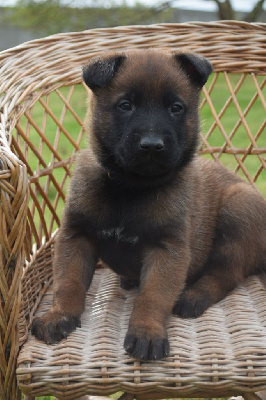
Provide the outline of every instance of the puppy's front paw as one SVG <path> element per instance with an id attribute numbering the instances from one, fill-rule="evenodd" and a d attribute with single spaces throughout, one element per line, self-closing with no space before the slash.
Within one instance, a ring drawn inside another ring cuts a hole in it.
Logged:
<path id="1" fill-rule="evenodd" d="M 183 318 L 196 318 L 203 314 L 208 307 L 212 304 L 209 295 L 206 293 L 201 293 L 197 292 L 192 289 L 189 289 L 182 292 L 178 300 L 173 309 L 173 313 Z"/>
<path id="2" fill-rule="evenodd" d="M 33 321 L 31 330 L 33 335 L 37 338 L 43 341 L 48 344 L 56 343 L 67 337 L 72 331 L 81 326 L 79 317 L 71 315 L 65 315 L 61 313 L 49 311 L 42 317 L 36 317 Z"/>
<path id="3" fill-rule="evenodd" d="M 138 359 L 145 360 L 159 360 L 168 356 L 170 347 L 169 342 L 167 338 L 152 338 L 148 339 L 144 337 L 139 337 L 134 334 L 127 334 L 124 343 L 124 347 L 128 354 Z"/>

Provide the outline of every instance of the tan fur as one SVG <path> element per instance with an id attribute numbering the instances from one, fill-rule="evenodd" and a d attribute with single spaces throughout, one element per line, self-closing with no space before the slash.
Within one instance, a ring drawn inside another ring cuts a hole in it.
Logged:
<path id="1" fill-rule="evenodd" d="M 139 189 L 132 177 L 132 187 L 116 174 L 112 175 L 104 164 L 106 157 L 101 143 L 108 141 L 109 131 L 115 117 L 110 105 L 117 104 L 130 87 L 136 88 L 153 102 L 160 105 L 166 87 L 177 93 L 187 107 L 185 125 L 188 146 L 193 145 L 193 136 L 198 128 L 198 117 L 197 113 L 200 85 L 194 84 L 198 77 L 202 60 L 196 61 L 196 72 L 193 63 L 188 65 L 188 70 L 195 74 L 194 81 L 177 62 L 172 53 L 153 51 L 126 52 L 126 57 L 112 79 L 100 87 L 93 87 L 92 115 L 88 124 L 91 147 L 81 152 L 78 158 L 55 251 L 54 268 L 54 296 L 53 307 L 43 318 L 34 320 L 33 330 L 37 337 L 48 342 L 59 340 L 73 330 L 79 323 L 80 316 L 84 309 L 85 294 L 90 284 L 98 257 L 105 257 L 111 260 L 111 267 L 122 276 L 124 284 L 132 281 L 140 284 L 139 292 L 129 323 L 128 333 L 125 340 L 125 349 L 132 355 L 141 359 L 159 359 L 169 354 L 166 327 L 167 319 L 172 311 L 183 317 L 197 317 L 207 308 L 224 297 L 247 276 L 266 269 L 266 202 L 257 190 L 241 180 L 218 163 L 211 162 L 196 155 L 174 174 L 167 184 L 156 187 Z M 141 266 L 131 267 L 130 263 L 136 252 L 140 259 Z M 108 53 L 102 60 L 103 64 L 116 55 Z M 116 264 L 116 251 L 118 265 L 122 256 L 123 268 Z M 154 111 L 145 103 L 147 113 Z"/>

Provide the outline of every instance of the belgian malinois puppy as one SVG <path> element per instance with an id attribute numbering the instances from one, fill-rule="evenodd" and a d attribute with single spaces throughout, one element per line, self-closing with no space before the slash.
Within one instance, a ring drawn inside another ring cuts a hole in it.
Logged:
<path id="1" fill-rule="evenodd" d="M 56 241 L 54 261 L 54 295 L 52 307 L 43 317 L 34 319 L 32 332 L 39 338 L 50 344 L 64 338 L 80 324 L 80 317 L 84 309 L 85 297 L 93 276 L 97 259 L 101 260 L 121 276 L 121 285 L 126 289 L 139 286 L 124 345 L 127 352 L 138 359 L 160 359 L 170 354 L 165 323 L 172 311 L 180 317 L 197 318 L 210 306 L 222 299 L 247 276 L 266 269 L 266 202 L 255 189 L 217 163 L 208 161 L 196 155 L 199 135 L 199 123 L 198 108 L 200 91 L 212 70 L 210 62 L 194 53 L 140 50 L 121 53 L 111 53 L 92 59 L 83 71 L 84 81 L 92 91 L 91 116 L 88 126 L 90 147 L 80 153 L 72 180 L 59 234 Z"/>

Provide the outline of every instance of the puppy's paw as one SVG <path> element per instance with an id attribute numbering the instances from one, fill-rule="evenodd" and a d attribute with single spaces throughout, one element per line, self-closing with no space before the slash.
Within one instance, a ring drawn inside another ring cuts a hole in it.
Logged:
<path id="1" fill-rule="evenodd" d="M 75 316 L 56 312 L 49 311 L 43 316 L 34 318 L 31 331 L 34 336 L 48 344 L 56 343 L 67 337 L 70 333 L 76 329 L 76 327 L 80 327 L 80 318 Z"/>
<path id="2" fill-rule="evenodd" d="M 204 313 L 205 311 L 212 303 L 208 294 L 206 293 L 202 293 L 194 292 L 193 289 L 189 289 L 182 292 L 178 300 L 173 309 L 173 313 L 183 318 L 194 318 L 198 317 Z"/>
<path id="3" fill-rule="evenodd" d="M 144 337 L 139 337 L 134 334 L 127 334 L 124 343 L 124 347 L 128 354 L 138 359 L 143 360 L 159 360 L 164 358 L 168 356 L 170 348 L 168 338 L 154 338 L 148 339 Z"/>

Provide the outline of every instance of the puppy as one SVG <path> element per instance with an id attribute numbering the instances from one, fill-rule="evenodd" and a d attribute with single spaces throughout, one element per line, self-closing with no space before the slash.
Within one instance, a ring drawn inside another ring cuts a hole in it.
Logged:
<path id="1" fill-rule="evenodd" d="M 172 312 L 179 316 L 190 318 L 198 317 L 209 307 L 223 298 L 249 275 L 266 269 L 266 202 L 255 189 L 217 163 L 208 161 L 196 155 L 199 135 L 199 123 L 198 108 L 200 91 L 212 70 L 211 63 L 201 56 L 191 53 L 150 50 L 141 50 L 122 53 L 111 53 L 92 59 L 83 71 L 84 81 L 93 93 L 91 118 L 88 124 L 90 147 L 79 154 L 55 248 L 54 265 L 54 295 L 52 307 L 42 318 L 34 318 L 32 332 L 40 339 L 50 344 L 64 338 L 80 324 L 80 317 L 84 309 L 86 292 L 89 288 L 98 258 L 121 276 L 121 285 L 126 289 L 139 286 L 124 345 L 127 352 L 138 359 L 162 359 L 170 353 L 165 323 Z"/>

